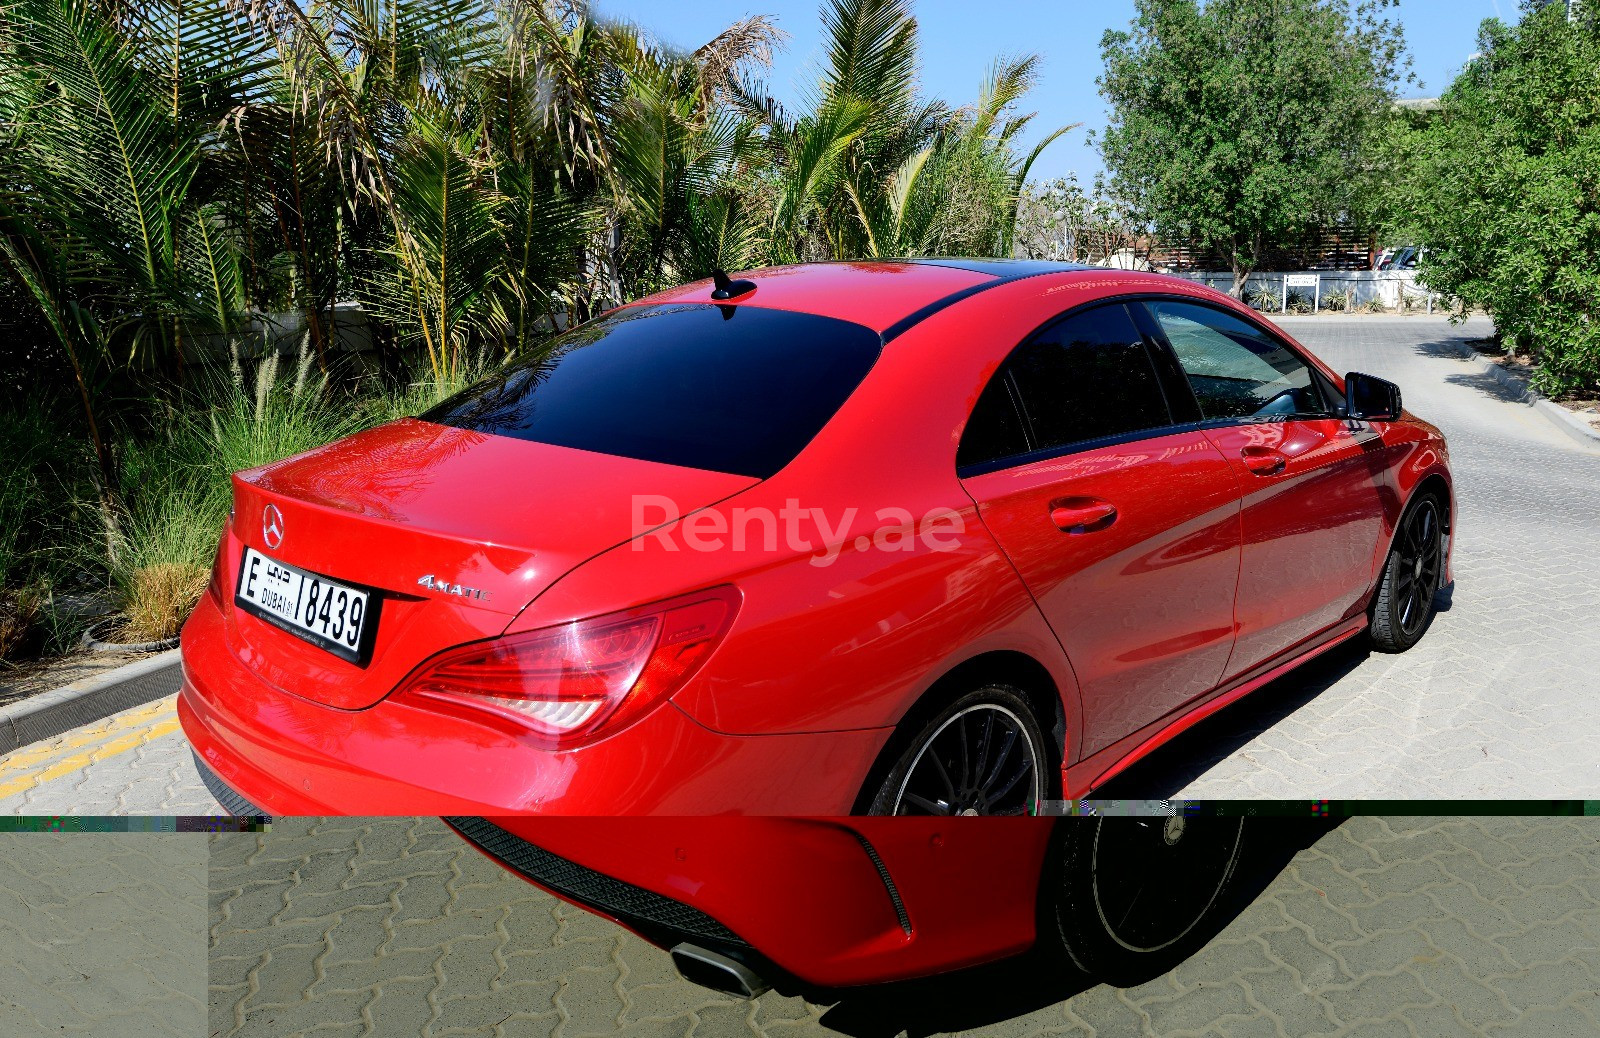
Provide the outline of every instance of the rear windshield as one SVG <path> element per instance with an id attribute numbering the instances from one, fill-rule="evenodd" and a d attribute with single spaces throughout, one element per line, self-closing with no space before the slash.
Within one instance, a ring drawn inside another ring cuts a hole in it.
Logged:
<path id="1" fill-rule="evenodd" d="M 881 351 L 881 336 L 866 327 L 823 316 L 753 307 L 675 304 L 621 309 L 563 334 L 536 359 L 518 362 L 422 415 L 423 420 L 492 434 L 687 467 L 765 478 L 780 470 L 804 448 L 861 382 Z"/>

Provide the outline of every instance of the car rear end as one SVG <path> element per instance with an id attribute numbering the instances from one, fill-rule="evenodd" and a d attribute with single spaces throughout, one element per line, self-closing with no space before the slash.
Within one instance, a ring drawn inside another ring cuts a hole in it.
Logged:
<path id="1" fill-rule="evenodd" d="M 716 734 L 670 704 L 734 627 L 742 599 L 735 585 L 673 584 L 670 570 L 547 620 L 532 620 L 531 604 L 573 570 L 649 531 L 638 502 L 670 501 L 677 514 L 690 514 L 754 487 L 794 457 L 863 379 L 883 345 L 877 332 L 846 321 L 787 310 L 682 305 L 628 307 L 570 333 L 552 349 L 446 402 L 420 420 L 402 420 L 235 478 L 235 508 L 219 548 L 210 589 L 183 632 L 184 682 L 179 715 L 209 783 L 264 813 L 633 812 L 732 809 L 773 754 L 814 758 L 820 767 L 872 758 L 881 734 L 754 740 Z M 855 793 L 817 785 L 792 797 L 793 810 L 833 811 Z"/>
<path id="2" fill-rule="evenodd" d="M 769 986 L 850 987 L 942 973 L 1022 953 L 1034 944 L 1040 878 L 1051 829 L 1039 819 L 915 819 L 687 818 L 667 819 L 447 817 L 458 833 L 507 870 L 569 902 L 612 919 L 669 951 L 686 979 L 747 997 Z"/>

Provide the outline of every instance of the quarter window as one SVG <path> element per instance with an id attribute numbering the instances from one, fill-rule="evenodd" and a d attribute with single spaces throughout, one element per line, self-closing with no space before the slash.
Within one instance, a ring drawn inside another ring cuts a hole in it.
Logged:
<path id="1" fill-rule="evenodd" d="M 1281 342 L 1243 320 L 1210 307 L 1171 301 L 1155 301 L 1144 304 L 1169 342 L 1195 394 L 1206 419 L 1267 419 L 1328 414 L 1327 407 L 1310 367 Z"/>
<path id="2" fill-rule="evenodd" d="M 1027 453 L 1029 449 L 1026 434 L 1012 398 L 1008 374 L 1003 371 L 991 379 L 974 408 L 958 448 L 957 465 L 962 468 Z"/>

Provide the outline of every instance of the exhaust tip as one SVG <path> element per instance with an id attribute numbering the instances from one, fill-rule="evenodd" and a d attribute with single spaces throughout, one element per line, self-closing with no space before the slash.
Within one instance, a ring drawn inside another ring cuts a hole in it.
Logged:
<path id="1" fill-rule="evenodd" d="M 687 981 L 715 990 L 753 1000 L 770 988 L 770 984 L 745 965 L 719 953 L 688 943 L 681 943 L 670 949 L 670 955 L 681 977 Z"/>

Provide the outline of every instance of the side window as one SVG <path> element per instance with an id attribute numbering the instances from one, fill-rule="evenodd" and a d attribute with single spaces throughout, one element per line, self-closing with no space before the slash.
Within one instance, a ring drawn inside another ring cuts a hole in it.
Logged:
<path id="1" fill-rule="evenodd" d="M 1144 304 L 1171 345 L 1207 419 L 1272 418 L 1328 414 L 1328 408 L 1311 369 L 1282 343 L 1242 320 L 1217 309 L 1190 303 L 1154 300 Z"/>
<path id="2" fill-rule="evenodd" d="M 1038 450 L 1169 425 L 1172 421 L 1159 381 L 1142 338 L 1123 304 L 1114 304 L 1079 313 L 1050 326 L 1018 348 L 1007 363 L 1029 428 L 1032 449 Z"/>

